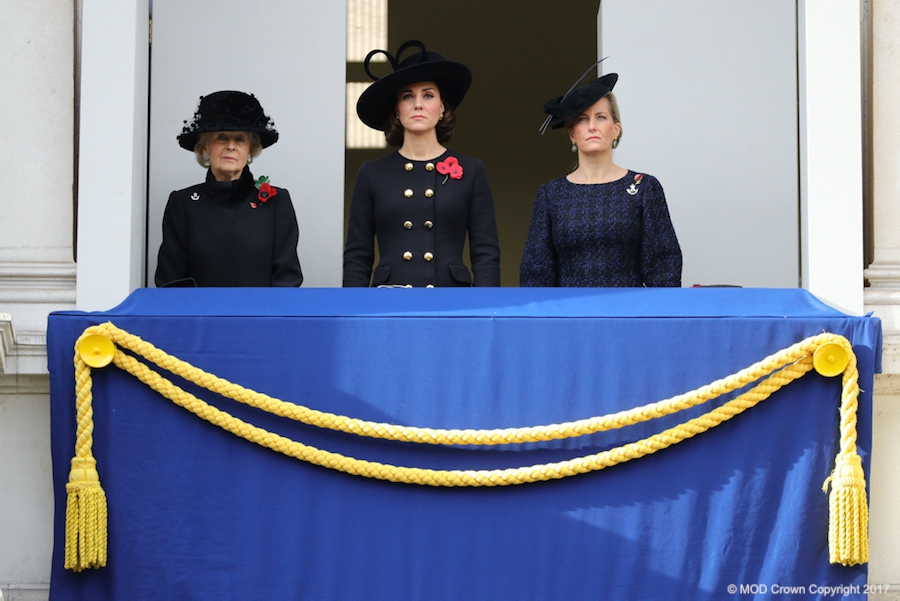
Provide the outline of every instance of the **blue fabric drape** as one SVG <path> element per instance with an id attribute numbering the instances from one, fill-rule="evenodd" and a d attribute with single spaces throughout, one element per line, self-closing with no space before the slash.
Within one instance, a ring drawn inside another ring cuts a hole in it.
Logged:
<path id="1" fill-rule="evenodd" d="M 597 472 L 557 481 L 505 488 L 451 489 L 401 485 L 355 477 L 306 464 L 239 439 L 189 414 L 113 366 L 94 371 L 94 452 L 109 501 L 109 565 L 77 574 L 64 570 L 65 485 L 76 436 L 72 345 L 86 327 L 107 321 L 196 366 L 257 391 L 317 409 L 369 420 L 442 428 L 491 428 L 549 424 L 610 413 L 668 398 L 726 376 L 811 335 L 829 331 L 850 339 L 860 367 L 859 447 L 867 472 L 870 460 L 872 379 L 880 367 L 881 331 L 878 319 L 843 315 L 801 290 L 705 289 L 635 290 L 484 289 L 480 290 L 174 289 L 137 291 L 118 307 L 105 313 L 59 312 L 51 315 L 48 326 L 54 483 L 56 507 L 51 595 L 52 599 L 729 599 L 728 586 L 799 587 L 815 599 L 814 587 L 855 586 L 866 583 L 866 566 L 847 567 L 828 564 L 826 495 L 820 491 L 838 453 L 840 380 L 810 373 L 732 421 L 660 453 Z M 304 443 L 359 458 L 409 466 L 468 469 L 523 466 L 585 455 L 643 438 L 709 410 L 707 405 L 665 419 L 574 440 L 520 446 L 449 448 L 365 439 L 291 423 L 185 384 L 189 391 L 242 419 Z"/>

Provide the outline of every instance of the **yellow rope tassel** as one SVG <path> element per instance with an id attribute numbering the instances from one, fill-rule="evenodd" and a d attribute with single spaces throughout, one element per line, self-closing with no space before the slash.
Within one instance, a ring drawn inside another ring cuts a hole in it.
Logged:
<path id="1" fill-rule="evenodd" d="M 829 498 L 829 559 L 831 563 L 838 563 L 849 566 L 866 563 L 868 559 L 868 540 L 867 536 L 868 514 L 866 487 L 860 456 L 854 453 L 848 456 L 838 455 L 833 476 L 829 479 L 832 489 Z"/>
<path id="2" fill-rule="evenodd" d="M 851 354 L 849 363 L 844 372 L 841 411 L 841 449 L 836 458 L 834 470 L 823 486 L 824 491 L 831 483 L 831 492 L 829 498 L 829 562 L 850 566 L 868 562 L 868 511 L 865 476 L 856 446 L 856 414 L 859 390 L 855 356 Z"/>
<path id="3" fill-rule="evenodd" d="M 87 335 L 83 334 L 76 343 L 75 363 L 77 428 L 76 435 L 75 455 L 72 460 L 69 481 L 66 486 L 67 494 L 65 559 L 64 567 L 77 572 L 84 569 L 102 567 L 107 564 L 107 502 L 105 493 L 101 487 L 95 459 L 92 455 L 92 439 L 93 425 L 91 369 L 85 362 L 78 346 Z"/>
<path id="4" fill-rule="evenodd" d="M 107 503 L 105 494 L 100 484 L 95 459 L 72 458 L 72 468 L 66 488 L 67 492 L 65 564 L 65 568 L 78 572 L 84 569 L 102 567 L 107 563 Z"/>

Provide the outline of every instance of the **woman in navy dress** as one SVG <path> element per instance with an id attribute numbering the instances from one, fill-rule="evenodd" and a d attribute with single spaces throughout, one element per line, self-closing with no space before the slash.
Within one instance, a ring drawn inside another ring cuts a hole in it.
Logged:
<path id="1" fill-rule="evenodd" d="M 617 103 L 612 91 L 618 76 L 612 72 L 550 101 L 544 106 L 548 117 L 541 129 L 565 127 L 578 161 L 574 171 L 540 187 L 534 203 L 530 227 L 520 267 L 520 286 L 621 287 L 680 286 L 682 267 L 681 251 L 670 217 L 663 189 L 655 176 L 618 167 L 613 160 L 613 151 L 621 141 L 622 130 Z"/>
<path id="2" fill-rule="evenodd" d="M 380 159 L 364 163 L 358 171 L 352 195 L 343 266 L 343 286 L 500 286 L 499 247 L 492 194 L 482 161 L 445 148 L 455 128 L 456 110 L 471 84 L 471 72 L 465 65 L 444 59 L 442 55 L 426 51 L 423 43 L 413 40 L 402 44 L 395 57 L 382 50 L 371 51 L 365 61 L 365 70 L 375 81 L 360 97 L 356 111 L 363 122 L 374 129 L 384 131 L 388 144 L 399 149 Z M 394 71 L 377 79 L 369 69 L 370 58 L 379 53 L 386 55 Z M 471 272 L 463 261 L 463 250 L 468 236 Z M 401 54 L 412 46 L 420 51 L 400 61 Z M 376 238 L 380 259 L 373 271 Z"/>

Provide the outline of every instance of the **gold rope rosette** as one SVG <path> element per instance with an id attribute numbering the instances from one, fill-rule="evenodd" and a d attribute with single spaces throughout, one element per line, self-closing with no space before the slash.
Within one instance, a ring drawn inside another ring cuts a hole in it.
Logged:
<path id="1" fill-rule="evenodd" d="M 87 328 L 76 343 L 75 361 L 77 418 L 76 444 L 68 488 L 65 567 L 76 571 L 106 565 L 106 501 L 92 453 L 91 369 L 113 363 L 176 404 L 242 438 L 303 461 L 350 474 L 394 482 L 440 487 L 505 486 L 557 479 L 602 469 L 651 454 L 715 427 L 768 398 L 771 394 L 814 369 L 827 376 L 843 374 L 841 401 L 841 440 L 834 471 L 824 485 L 831 483 L 829 541 L 831 562 L 852 565 L 868 562 L 866 483 L 856 445 L 856 416 L 859 392 L 856 359 L 848 339 L 828 332 L 805 339 L 727 377 L 681 395 L 625 411 L 563 423 L 531 427 L 496 429 L 431 429 L 367 421 L 315 410 L 250 390 L 198 368 L 107 322 Z M 559 462 L 514 468 L 487 470 L 439 470 L 397 466 L 362 460 L 312 447 L 244 422 L 189 393 L 138 360 L 136 356 L 209 391 L 273 414 L 322 428 L 388 440 L 441 445 L 490 445 L 530 443 L 577 437 L 641 423 L 687 409 L 758 382 L 755 386 L 707 413 L 650 437 L 605 451 Z"/>

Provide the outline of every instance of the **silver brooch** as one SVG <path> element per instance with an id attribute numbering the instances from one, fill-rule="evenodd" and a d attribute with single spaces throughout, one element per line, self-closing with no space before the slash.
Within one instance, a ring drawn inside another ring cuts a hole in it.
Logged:
<path id="1" fill-rule="evenodd" d="M 194 201 L 196 201 L 200 199 L 200 195 L 196 192 L 192 193 L 190 198 Z"/>
<path id="2" fill-rule="evenodd" d="M 634 177 L 634 180 L 626 190 L 627 193 L 632 196 L 637 194 L 638 190 L 637 186 L 641 183 L 642 179 L 642 175 L 637 173 Z"/>

